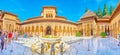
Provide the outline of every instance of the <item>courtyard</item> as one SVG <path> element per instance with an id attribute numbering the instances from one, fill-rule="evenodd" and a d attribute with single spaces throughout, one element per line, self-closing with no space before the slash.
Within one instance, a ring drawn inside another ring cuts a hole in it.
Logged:
<path id="1" fill-rule="evenodd" d="M 0 41 L 1 45 L 0 46 L 1 50 L 0 55 L 120 55 L 120 1 L 118 0 L 100 0 L 102 1 L 94 0 L 88 0 L 82 1 L 80 0 L 76 1 L 72 0 L 66 1 L 59 0 L 61 1 L 55 1 L 51 0 L 51 1 L 44 0 L 32 1 L 28 2 L 27 0 L 23 1 L 22 0 L 8 1 L 2 0 L 0 4 L 0 34 Z"/>

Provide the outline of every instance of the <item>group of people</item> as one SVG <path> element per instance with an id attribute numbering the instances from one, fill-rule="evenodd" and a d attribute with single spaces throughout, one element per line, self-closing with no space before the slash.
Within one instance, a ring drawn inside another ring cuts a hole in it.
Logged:
<path id="1" fill-rule="evenodd" d="M 118 46 L 120 46 L 120 34 L 118 34 L 119 38 L 118 36 L 119 41 Z"/>
<path id="2" fill-rule="evenodd" d="M 16 31 L 12 32 L 0 31 L 0 45 L 1 51 L 2 53 L 5 48 L 6 50 L 6 44 L 11 44 L 12 39 L 13 40 L 17 40 L 18 36 L 18 32 Z"/>

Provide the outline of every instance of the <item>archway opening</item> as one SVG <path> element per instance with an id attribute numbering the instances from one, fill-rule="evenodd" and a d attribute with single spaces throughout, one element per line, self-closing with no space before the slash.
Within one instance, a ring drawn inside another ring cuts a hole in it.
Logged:
<path id="1" fill-rule="evenodd" d="M 52 27 L 48 26 L 46 28 L 46 35 L 51 35 L 51 28 Z"/>

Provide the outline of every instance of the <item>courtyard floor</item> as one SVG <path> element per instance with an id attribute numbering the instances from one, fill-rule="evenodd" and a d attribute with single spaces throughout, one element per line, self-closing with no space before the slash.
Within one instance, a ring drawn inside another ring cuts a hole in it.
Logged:
<path id="1" fill-rule="evenodd" d="M 86 38 L 72 37 L 73 38 L 66 37 L 66 39 L 64 38 L 61 39 L 65 41 L 64 42 L 70 45 L 70 49 L 69 47 L 68 51 L 65 52 L 64 55 L 120 55 L 120 46 L 118 46 L 118 40 L 113 38 Z M 0 51 L 0 55 L 32 55 L 32 53 L 29 47 L 27 47 L 21 44 L 16 42 L 17 41 L 12 41 L 12 43 L 11 44 L 7 44 L 6 48 L 7 46 L 6 50 L 5 50 L 1 53 Z M 38 39 L 36 37 L 34 38 L 30 38 L 31 42 L 31 43 L 35 42 L 35 39 Z M 60 55 L 58 52 L 57 55 Z M 47 55 L 51 55 L 49 54 L 44 54 Z"/>

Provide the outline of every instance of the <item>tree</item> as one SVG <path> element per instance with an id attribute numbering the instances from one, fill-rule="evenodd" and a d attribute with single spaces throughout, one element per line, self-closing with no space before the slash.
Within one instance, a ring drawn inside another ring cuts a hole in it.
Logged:
<path id="1" fill-rule="evenodd" d="M 102 15 L 100 7 L 98 7 L 98 17 L 101 18 L 102 18 Z"/>
<path id="2" fill-rule="evenodd" d="M 85 13 L 88 11 L 88 8 L 86 6 Z"/>
<path id="3" fill-rule="evenodd" d="M 76 35 L 76 37 L 80 37 L 81 36 L 81 32 L 77 32 Z"/>
<path id="4" fill-rule="evenodd" d="M 110 6 L 110 16 L 113 12 L 113 8 L 114 7 Z"/>
<path id="5" fill-rule="evenodd" d="M 100 34 L 102 38 L 104 38 L 108 35 L 104 32 L 101 32 Z"/>
<path id="6" fill-rule="evenodd" d="M 108 9 L 106 4 L 104 4 L 103 15 L 103 16 L 108 14 Z"/>
<path id="7" fill-rule="evenodd" d="M 19 35 L 22 35 L 24 33 L 21 31 L 20 30 Z"/>

